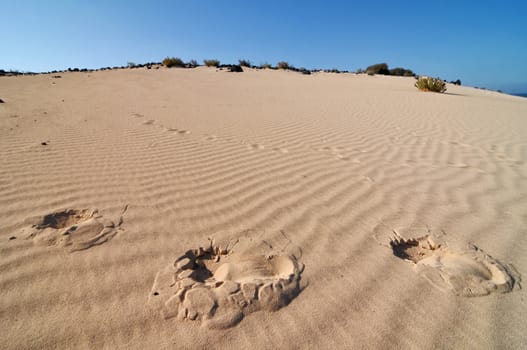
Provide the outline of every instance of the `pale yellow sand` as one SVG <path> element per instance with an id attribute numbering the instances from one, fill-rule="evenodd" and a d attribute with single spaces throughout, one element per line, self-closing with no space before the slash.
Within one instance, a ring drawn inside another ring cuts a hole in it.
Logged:
<path id="1" fill-rule="evenodd" d="M 49 75 L 0 78 L 0 164 L 0 349 L 50 348 L 125 349 L 199 348 L 304 349 L 312 348 L 461 349 L 520 349 L 527 343 L 527 306 L 520 279 L 527 274 L 527 100 L 497 93 L 449 85 L 446 94 L 422 93 L 413 88 L 413 78 L 318 73 L 310 76 L 284 71 L 250 71 L 237 74 L 205 68 L 189 69 L 144 69 L 81 73 L 60 73 L 60 80 Z M 211 288 L 223 283 L 218 292 L 192 291 L 179 305 L 153 298 L 156 291 L 178 292 L 191 273 L 176 271 L 183 277 L 161 277 L 187 250 L 201 247 L 210 236 L 227 238 L 247 234 L 254 247 L 211 258 L 226 262 L 205 284 Z M 224 307 L 208 297 L 248 288 L 244 283 L 259 279 L 275 285 L 244 300 L 240 290 Z M 270 280 L 290 276 L 294 284 L 282 283 L 287 292 Z M 241 313 L 231 314 L 235 299 L 244 305 Z"/>

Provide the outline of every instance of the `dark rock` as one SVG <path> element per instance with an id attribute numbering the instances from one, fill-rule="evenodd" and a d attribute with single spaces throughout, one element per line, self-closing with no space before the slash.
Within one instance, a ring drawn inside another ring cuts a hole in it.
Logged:
<path id="1" fill-rule="evenodd" d="M 9 240 L 15 240 L 16 238 L 16 236 L 13 236 L 9 237 Z"/>
<path id="2" fill-rule="evenodd" d="M 41 142 L 41 145 L 46 146 L 47 144 L 47 142 Z"/>
<path id="3" fill-rule="evenodd" d="M 0 99 L 0 103 L 6 103 L 1 99 Z"/>

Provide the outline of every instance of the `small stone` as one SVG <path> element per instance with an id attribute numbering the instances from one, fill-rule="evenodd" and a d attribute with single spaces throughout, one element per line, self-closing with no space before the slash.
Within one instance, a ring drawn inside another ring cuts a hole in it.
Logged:
<path id="1" fill-rule="evenodd" d="M 0 98 L 0 103 L 4 103 L 5 102 L 1 99 Z"/>
<path id="2" fill-rule="evenodd" d="M 48 144 L 45 142 L 41 142 L 41 146 L 42 145 L 44 146 Z"/>
<path id="3" fill-rule="evenodd" d="M 14 240 L 18 237 L 14 236 L 12 236 L 8 238 L 10 239 L 8 240 Z"/>
<path id="4" fill-rule="evenodd" d="M 194 264 L 189 258 L 184 258 L 176 262 L 176 267 L 183 270 L 192 269 Z"/>

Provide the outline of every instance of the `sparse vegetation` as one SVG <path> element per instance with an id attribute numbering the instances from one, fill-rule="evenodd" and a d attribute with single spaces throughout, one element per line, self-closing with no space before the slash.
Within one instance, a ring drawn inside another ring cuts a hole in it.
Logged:
<path id="1" fill-rule="evenodd" d="M 192 68 L 197 67 L 198 65 L 197 61 L 195 59 L 191 59 L 188 64 L 189 67 Z"/>
<path id="2" fill-rule="evenodd" d="M 175 67 L 184 67 L 185 65 L 183 61 L 179 58 L 171 57 L 173 58 L 167 57 L 162 61 L 162 64 L 168 68 Z"/>
<path id="3" fill-rule="evenodd" d="M 266 62 L 264 64 L 263 62 L 260 66 L 260 68 L 265 69 L 271 69 L 272 67 L 272 65 Z"/>
<path id="4" fill-rule="evenodd" d="M 449 82 L 452 84 L 457 85 L 461 85 L 461 81 L 458 79 L 454 81 Z"/>
<path id="5" fill-rule="evenodd" d="M 428 91 L 444 93 L 446 90 L 446 85 L 444 81 L 439 78 L 435 78 L 423 76 L 418 78 L 417 82 L 415 83 L 415 87 L 422 91 Z"/>
<path id="6" fill-rule="evenodd" d="M 415 73 L 411 70 L 399 67 L 391 69 L 389 69 L 389 75 L 398 76 L 404 76 L 408 77 L 415 76 Z"/>
<path id="7" fill-rule="evenodd" d="M 232 72 L 243 72 L 242 66 L 240 65 L 232 65 L 229 67 L 229 71 Z"/>
<path id="8" fill-rule="evenodd" d="M 366 68 L 366 73 L 369 75 L 381 74 L 382 75 L 389 75 L 390 73 L 389 69 L 388 68 L 388 64 L 384 63 L 378 63 L 380 64 L 375 64 L 370 66 Z"/>
<path id="9" fill-rule="evenodd" d="M 277 63 L 277 68 L 280 69 L 286 69 L 284 70 L 290 69 L 290 67 L 289 63 L 284 61 L 281 61 Z"/>
<path id="10" fill-rule="evenodd" d="M 251 67 L 251 62 L 248 60 L 240 59 L 239 62 L 239 66 L 246 67 Z"/>
<path id="11" fill-rule="evenodd" d="M 204 59 L 203 61 L 205 65 L 205 66 L 210 67 L 218 67 L 220 65 L 220 61 L 216 59 Z"/>

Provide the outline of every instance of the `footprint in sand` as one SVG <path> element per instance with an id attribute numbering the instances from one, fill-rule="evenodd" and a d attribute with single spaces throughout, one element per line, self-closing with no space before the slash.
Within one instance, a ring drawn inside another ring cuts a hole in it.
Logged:
<path id="1" fill-rule="evenodd" d="M 149 120 L 143 121 L 142 124 L 145 125 L 150 125 L 154 124 L 155 120 L 151 119 Z"/>
<path id="2" fill-rule="evenodd" d="M 449 249 L 445 243 L 440 243 L 430 235 L 416 238 L 405 239 L 396 233 L 395 237 L 389 242 L 394 255 L 413 264 L 415 270 L 440 290 L 449 290 L 458 296 L 471 297 L 484 296 L 494 292 L 503 293 L 510 292 L 516 287 L 520 288 L 520 276 L 512 266 L 507 266 L 496 260 L 474 245 L 469 245 L 467 249 L 459 251 Z"/>
<path id="3" fill-rule="evenodd" d="M 261 150 L 265 148 L 263 145 L 259 144 L 255 143 L 257 144 L 254 144 L 248 145 L 248 149 L 259 150 Z"/>
<path id="4" fill-rule="evenodd" d="M 45 215 L 37 220 L 30 226 L 23 228 L 21 233 L 26 236 L 26 239 L 32 239 L 35 245 L 54 246 L 67 247 L 71 252 L 75 251 L 87 249 L 106 242 L 115 236 L 121 228 L 123 221 L 123 216 L 129 206 L 126 204 L 117 222 L 106 219 L 98 213 L 98 209 L 69 209 Z"/>
<path id="5" fill-rule="evenodd" d="M 167 132 L 171 132 L 175 133 L 179 135 L 185 135 L 190 134 L 190 131 L 186 130 L 184 130 L 176 128 L 171 128 L 163 127 L 163 129 Z"/>
<path id="6" fill-rule="evenodd" d="M 273 151 L 279 153 L 285 154 L 289 152 L 287 149 L 281 148 L 273 148 Z"/>
<path id="7" fill-rule="evenodd" d="M 209 242 L 203 247 L 189 250 L 157 274 L 148 301 L 150 306 L 160 311 L 165 319 L 176 317 L 180 321 L 187 320 L 198 321 L 204 326 L 210 328 L 226 328 L 234 326 L 242 320 L 245 315 L 260 310 L 275 311 L 285 306 L 301 292 L 300 282 L 303 265 L 298 262 L 296 256 L 286 254 L 284 249 L 279 250 L 262 240 L 254 240 L 249 237 L 241 237 L 236 239 L 219 241 L 209 238 Z"/>

